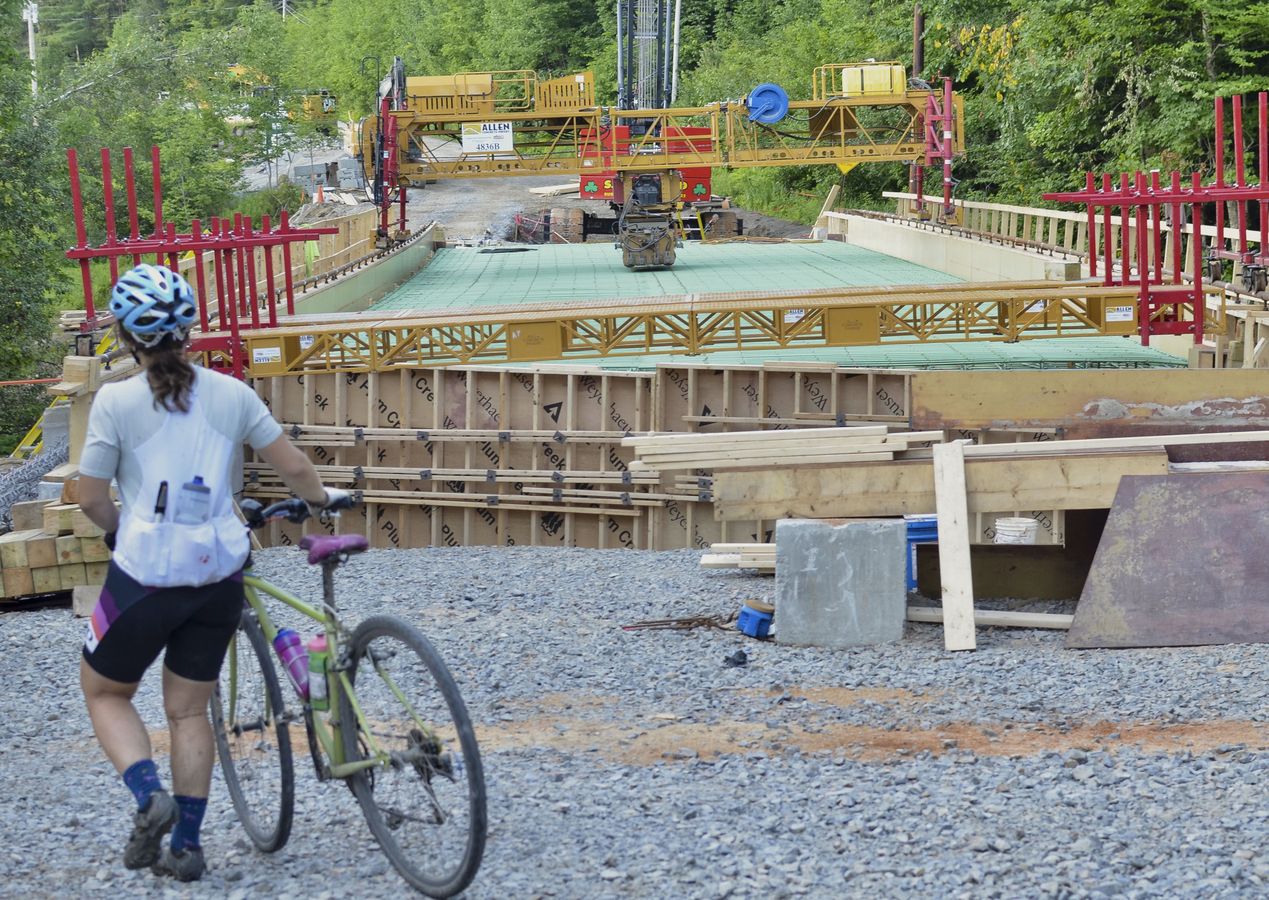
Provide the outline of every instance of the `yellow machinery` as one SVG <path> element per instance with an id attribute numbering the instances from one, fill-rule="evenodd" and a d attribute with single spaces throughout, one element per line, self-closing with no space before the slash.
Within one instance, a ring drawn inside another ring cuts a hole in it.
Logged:
<path id="1" fill-rule="evenodd" d="M 651 221 L 665 221 L 680 202 L 678 171 L 685 168 L 777 166 L 823 164 L 847 167 L 863 162 L 897 162 L 943 166 L 947 213 L 950 217 L 950 160 L 964 148 L 962 104 L 947 80 L 937 87 L 911 87 L 902 65 L 893 62 L 825 65 L 813 71 L 810 99 L 792 101 L 776 85 L 762 85 L 741 101 L 724 101 L 693 108 L 609 108 L 596 105 L 591 72 L 542 81 L 531 71 L 473 73 L 407 78 L 399 59 L 381 88 L 379 115 L 362 120 L 360 156 L 384 213 L 383 233 L 392 193 L 434 179 L 556 174 L 563 176 L 616 172 L 614 205 L 632 217 L 630 238 L 622 243 L 629 266 L 670 265 L 674 248 L 651 236 L 660 229 L 644 227 Z"/>

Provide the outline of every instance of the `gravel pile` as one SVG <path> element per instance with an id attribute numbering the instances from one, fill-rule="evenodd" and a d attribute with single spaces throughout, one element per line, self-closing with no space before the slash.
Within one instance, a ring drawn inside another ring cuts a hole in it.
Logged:
<path id="1" fill-rule="evenodd" d="M 0 472 L 0 531 L 10 530 L 12 525 L 10 514 L 11 508 L 16 503 L 36 499 L 39 484 L 46 474 L 66 462 L 68 458 L 68 445 L 65 439 L 45 448 L 39 453 L 17 465 Z"/>
<path id="2" fill-rule="evenodd" d="M 469 548 L 453 550 L 371 551 L 341 572 L 342 607 L 354 616 L 389 609 L 418 624 L 440 647 L 461 685 L 481 736 L 489 789 L 490 847 L 469 897 L 919 897 L 935 896 L 1204 897 L 1269 895 L 1269 805 L 1263 800 L 1269 779 L 1269 648 L 1261 646 L 1109 652 L 1062 650 L 1060 633 L 983 629 L 976 654 L 946 654 L 938 626 L 911 626 L 903 644 L 848 652 L 788 648 L 727 631 L 622 631 L 620 625 L 646 619 L 734 612 L 743 598 L 770 596 L 773 580 L 698 569 L 698 553 Z M 0 615 L 0 722 L 0 894 L 58 896 L 324 897 L 401 895 L 405 887 L 376 849 L 352 796 L 338 784 L 319 785 L 297 757 L 297 817 L 290 844 L 272 857 L 252 851 L 236 822 L 217 769 L 203 840 L 212 868 L 202 883 L 184 886 L 125 871 L 119 862 L 130 798 L 95 744 L 77 689 L 78 644 L 86 625 L 61 609 Z M 319 578 L 294 549 L 259 553 L 258 570 L 315 593 Z M 154 672 L 139 699 L 148 723 L 163 722 Z M 727 667 L 722 660 L 741 648 L 748 665 Z"/>

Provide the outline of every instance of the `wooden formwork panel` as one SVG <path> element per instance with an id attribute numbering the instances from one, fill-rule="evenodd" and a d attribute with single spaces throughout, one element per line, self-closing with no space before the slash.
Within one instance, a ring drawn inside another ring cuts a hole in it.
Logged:
<path id="1" fill-rule="evenodd" d="M 607 371 L 596 368 L 546 365 L 516 369 L 474 366 L 255 378 L 255 390 L 332 483 L 365 491 L 365 504 L 343 516 L 339 530 L 363 532 L 374 547 L 514 545 L 657 549 L 706 548 L 717 541 L 770 541 L 774 521 L 718 521 L 714 515 L 709 477 L 654 480 L 628 472 L 634 451 L 620 446 L 623 436 L 648 432 L 717 432 L 827 425 L 868 421 L 906 423 L 912 373 L 892 370 L 855 370 L 810 363 L 805 366 L 662 366 L 652 371 Z M 246 492 L 267 500 L 283 495 L 280 483 L 266 468 L 249 460 Z M 264 537 L 273 544 L 293 544 L 302 536 L 299 527 L 276 523 Z"/>

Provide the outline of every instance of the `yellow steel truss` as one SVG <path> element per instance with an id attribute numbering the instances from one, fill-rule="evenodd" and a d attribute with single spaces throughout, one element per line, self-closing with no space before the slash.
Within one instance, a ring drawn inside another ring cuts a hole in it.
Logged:
<path id="1" fill-rule="evenodd" d="M 337 322 L 323 320 L 243 333 L 250 376 L 315 372 L 360 372 L 473 363 L 521 362 L 736 350 L 810 348 L 929 342 L 1011 341 L 1041 338 L 1136 334 L 1138 293 L 1133 286 L 1106 287 L 1090 283 L 1027 282 L 1000 286 L 941 285 L 928 287 L 833 289 L 792 294 L 766 293 L 703 294 L 600 302 L 591 306 L 541 304 L 378 319 L 364 314 Z M 1220 327 L 1220 308 L 1206 312 L 1213 328 Z M 1191 316 L 1192 304 L 1181 310 Z"/>
<path id="2" fill-rule="evenodd" d="M 850 96 L 832 91 L 818 69 L 812 100 L 790 101 L 788 115 L 776 125 L 753 123 L 743 102 L 722 102 L 694 108 L 619 110 L 589 105 L 566 106 L 568 78 L 536 84 L 527 73 L 488 73 L 489 94 L 470 94 L 471 72 L 456 77 L 453 97 L 410 96 L 405 109 L 391 112 L 398 129 L 398 178 L 405 183 L 420 183 L 429 179 L 553 174 L 578 175 L 605 170 L 638 172 L 701 167 L 752 167 L 806 164 L 850 164 L 924 159 L 926 148 L 922 125 L 929 99 L 942 103 L 942 91 L 911 90 L 896 84 L 893 93 L 872 93 Z M 493 121 L 511 123 L 515 148 L 497 152 L 462 152 L 462 125 Z M 637 121 L 650 126 L 623 151 L 598 155 L 599 145 L 610 147 L 610 128 Z M 375 118 L 362 121 L 360 154 L 369 176 L 373 178 Z M 965 147 L 961 98 L 954 94 L 954 152 Z M 577 96 L 592 98 L 588 73 L 570 78 L 585 79 Z M 513 82 L 517 90 L 502 98 L 503 84 Z M 841 66 L 822 68 L 840 74 Z"/>

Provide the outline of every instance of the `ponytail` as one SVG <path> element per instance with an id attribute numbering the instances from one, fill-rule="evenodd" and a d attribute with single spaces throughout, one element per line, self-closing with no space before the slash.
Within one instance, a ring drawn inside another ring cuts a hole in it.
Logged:
<path id="1" fill-rule="evenodd" d="M 165 409 L 172 412 L 188 412 L 195 374 L 193 366 L 188 361 L 183 342 L 173 337 L 166 338 L 153 348 L 142 347 L 121 327 L 119 332 L 136 359 L 144 366 L 156 409 Z"/>

